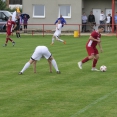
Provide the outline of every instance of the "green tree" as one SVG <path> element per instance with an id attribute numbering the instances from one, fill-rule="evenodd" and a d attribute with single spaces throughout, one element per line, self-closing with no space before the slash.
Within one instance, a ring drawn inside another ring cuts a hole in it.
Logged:
<path id="1" fill-rule="evenodd" d="M 6 2 L 2 0 L 0 0 L 0 10 L 5 10 L 7 5 L 6 6 Z"/>

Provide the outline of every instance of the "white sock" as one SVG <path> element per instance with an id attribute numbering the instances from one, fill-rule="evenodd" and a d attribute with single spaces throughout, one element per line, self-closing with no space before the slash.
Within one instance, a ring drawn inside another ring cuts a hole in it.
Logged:
<path id="1" fill-rule="evenodd" d="M 52 38 L 52 43 L 54 43 L 54 38 Z"/>
<path id="2" fill-rule="evenodd" d="M 64 42 L 64 40 L 60 39 L 56 36 L 56 39 L 61 42 Z"/>
<path id="3" fill-rule="evenodd" d="M 59 71 L 58 68 L 57 64 L 54 58 L 51 62 L 56 71 Z"/>
<path id="4" fill-rule="evenodd" d="M 28 61 L 24 66 L 22 70 L 21 69 L 22 74 L 30 65 L 30 63 Z"/>

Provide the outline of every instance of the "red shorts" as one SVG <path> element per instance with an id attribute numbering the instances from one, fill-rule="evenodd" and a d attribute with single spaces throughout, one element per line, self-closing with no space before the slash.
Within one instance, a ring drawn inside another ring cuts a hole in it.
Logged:
<path id="1" fill-rule="evenodd" d="M 99 54 L 99 52 L 98 52 L 97 48 L 90 47 L 86 47 L 87 52 L 89 56 Z"/>
<path id="2" fill-rule="evenodd" d="M 7 35 L 10 36 L 11 35 L 11 31 L 7 31 Z"/>

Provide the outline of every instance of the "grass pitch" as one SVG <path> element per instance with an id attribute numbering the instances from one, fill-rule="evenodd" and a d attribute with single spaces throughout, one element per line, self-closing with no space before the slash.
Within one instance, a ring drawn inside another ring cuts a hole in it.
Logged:
<path id="1" fill-rule="evenodd" d="M 15 34 L 12 38 L 16 43 L 15 47 L 12 47 L 12 44 L 9 42 L 7 47 L 2 47 L 5 41 L 5 35 L 0 35 L 0 45 L 1 43 L 0 52 L 1 53 L 0 60 L 0 117 L 117 117 L 117 41 L 116 37 L 102 37 L 102 43 L 103 53 L 100 53 L 100 58 L 98 62 L 97 67 L 98 68 L 102 65 L 107 65 L 107 72 L 91 72 L 92 60 L 83 65 L 83 69 L 81 70 L 77 67 L 77 62 L 87 56 L 86 50 L 85 49 L 85 45 L 87 41 L 89 36 L 83 36 L 79 38 L 73 38 L 73 36 L 61 36 L 62 39 L 66 40 L 67 44 L 65 45 L 62 43 L 55 41 L 55 44 L 52 46 L 50 45 L 51 41 L 51 36 L 46 36 L 44 37 L 40 36 L 22 35 L 21 39 L 16 39 Z M 30 58 L 36 46 L 43 45 L 47 46 L 57 62 L 61 74 L 58 74 L 57 75 L 53 67 L 53 73 L 49 73 L 49 68 L 47 60 L 43 59 L 37 63 L 37 74 L 33 73 L 33 67 L 31 66 L 25 71 L 23 75 L 18 75 L 18 72 L 22 69 L 24 65 Z"/>

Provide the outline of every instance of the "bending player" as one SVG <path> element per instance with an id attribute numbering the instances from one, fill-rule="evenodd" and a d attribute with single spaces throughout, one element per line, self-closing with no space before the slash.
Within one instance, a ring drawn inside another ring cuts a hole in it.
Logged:
<path id="1" fill-rule="evenodd" d="M 52 64 L 55 69 L 58 75 L 59 73 L 60 75 L 60 70 L 59 72 L 57 64 L 55 60 L 52 56 L 52 55 L 46 46 L 37 46 L 33 54 L 32 55 L 31 59 L 27 62 L 23 68 L 19 73 L 20 75 L 24 73 L 23 72 L 33 63 L 34 69 L 34 73 L 36 73 L 36 66 L 37 60 L 39 60 L 44 57 L 46 58 L 49 64 L 50 70 L 51 73 L 52 71 Z"/>
<path id="2" fill-rule="evenodd" d="M 86 49 L 89 56 L 88 56 L 81 61 L 79 62 L 78 63 L 79 68 L 82 69 L 82 64 L 83 64 L 88 61 L 92 59 L 93 59 L 93 62 L 92 69 L 90 70 L 94 71 L 98 71 L 100 70 L 96 69 L 96 65 L 98 61 L 99 57 L 99 54 L 97 48 L 96 47 L 98 43 L 101 52 L 102 52 L 101 39 L 100 41 L 101 36 L 100 32 L 101 34 L 104 30 L 104 27 L 101 25 L 99 26 L 97 31 L 93 31 L 90 36 L 88 41 L 86 45 Z"/>
<path id="3" fill-rule="evenodd" d="M 62 25 L 60 20 L 58 20 L 58 23 L 56 25 L 56 30 L 52 38 L 52 42 L 51 45 L 55 44 L 54 43 L 55 38 L 56 40 L 64 43 L 65 45 L 66 43 L 67 42 L 59 38 L 59 37 L 61 34 Z"/>
<path id="4" fill-rule="evenodd" d="M 4 47 L 7 46 L 8 41 L 11 41 L 14 47 L 15 43 L 10 37 L 10 36 L 12 32 L 12 30 L 13 30 L 14 30 L 16 26 L 16 25 L 14 21 L 12 21 L 12 16 L 10 16 L 7 22 L 6 27 L 7 32 L 6 33 L 6 43 L 3 45 Z M 13 25 L 15 25 L 13 28 L 13 29 L 12 28 Z"/>

